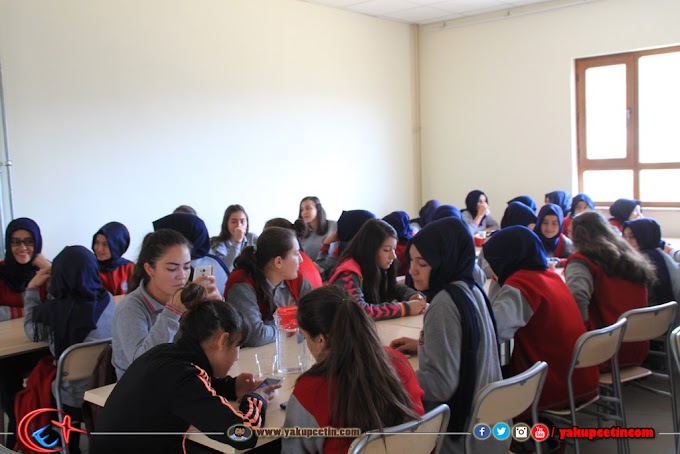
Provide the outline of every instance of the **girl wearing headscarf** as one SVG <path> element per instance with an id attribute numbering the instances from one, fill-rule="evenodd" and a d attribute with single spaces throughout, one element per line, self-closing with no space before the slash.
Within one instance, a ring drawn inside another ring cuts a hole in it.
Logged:
<path id="1" fill-rule="evenodd" d="M 529 207 L 532 211 L 532 212 L 536 213 L 537 209 L 537 205 L 532 197 L 526 195 L 522 195 L 514 198 L 509 201 L 508 202 L 508 206 L 509 205 L 514 202 L 519 202 Z"/>
<path id="2" fill-rule="evenodd" d="M 433 221 L 433 217 L 436 210 L 442 205 L 437 199 L 432 199 L 427 202 L 419 211 L 419 217 L 411 220 L 411 223 L 414 230 L 415 231 L 419 230 L 429 223 Z"/>
<path id="3" fill-rule="evenodd" d="M 564 220 L 564 225 L 563 232 L 567 237 L 571 238 L 571 223 L 572 219 L 583 212 L 587 211 L 591 211 L 595 209 L 595 205 L 591 198 L 587 194 L 583 193 L 579 193 L 572 198 L 570 212 L 569 216 L 566 216 Z"/>
<path id="4" fill-rule="evenodd" d="M 330 277 L 329 273 L 338 265 L 338 257 L 344 250 L 366 221 L 376 218 L 375 214 L 366 210 L 350 210 L 343 211 L 337 222 L 337 230 L 328 235 L 324 240 L 317 259 L 315 263 L 320 271 L 325 281 Z"/>
<path id="5" fill-rule="evenodd" d="M 624 239 L 620 237 L 603 216 L 596 212 L 585 212 L 573 219 L 573 241 L 577 252 L 568 259 L 565 271 L 566 282 L 577 303 L 586 326 L 589 330 L 602 328 L 615 323 L 620 315 L 628 310 L 647 307 L 647 287 L 655 281 L 655 270 L 645 257 L 631 247 Z M 621 367 L 640 365 L 647 355 L 649 348 L 649 342 L 629 342 L 621 345 L 619 352 L 619 363 Z M 602 372 L 608 368 L 609 362 L 600 366 Z"/>
<path id="6" fill-rule="evenodd" d="M 489 304 L 483 291 L 473 280 L 473 271 L 475 260 L 475 251 L 472 237 L 464 222 L 455 218 L 447 218 L 433 222 L 416 234 L 409 244 L 410 272 L 416 289 L 425 293 L 430 305 L 425 315 L 423 329 L 420 339 L 400 338 L 393 341 L 390 346 L 404 352 L 417 353 L 419 359 L 418 380 L 425 393 L 423 400 L 426 412 L 441 403 L 447 403 L 451 409 L 451 416 L 447 432 L 460 432 L 466 425 L 474 395 L 485 385 L 502 379 L 498 354 L 498 346 Z M 482 440 L 473 440 L 473 452 L 498 453 L 507 453 L 510 441 Z M 464 437 L 446 436 L 442 452 L 461 454 L 464 450 Z"/>
<path id="7" fill-rule="evenodd" d="M 462 213 L 463 220 L 468 226 L 473 235 L 480 231 L 491 231 L 499 229 L 498 223 L 490 215 L 490 211 L 488 205 L 488 199 L 485 193 L 479 190 L 472 190 L 466 197 L 465 202 L 466 208 Z"/>
<path id="8" fill-rule="evenodd" d="M 570 193 L 566 191 L 553 191 L 545 194 L 545 204 L 554 204 L 559 206 L 562 210 L 565 217 L 570 214 Z"/>
<path id="9" fill-rule="evenodd" d="M 566 266 L 566 258 L 573 254 L 574 250 L 573 242 L 562 233 L 564 224 L 564 219 L 561 208 L 555 204 L 546 204 L 540 209 L 537 222 L 533 229 L 540 239 L 548 257 L 560 259 L 557 266 L 562 267 Z"/>
<path id="10" fill-rule="evenodd" d="M 458 208 L 452 205 L 445 204 L 440 206 L 436 209 L 432 218 L 432 222 L 433 221 L 449 217 L 455 217 L 462 220 L 462 214 Z"/>
<path id="11" fill-rule="evenodd" d="M 180 233 L 192 244 L 191 253 L 191 265 L 193 269 L 199 266 L 212 266 L 215 286 L 223 297 L 229 273 L 226 265 L 221 258 L 210 253 L 210 239 L 207 228 L 203 220 L 194 215 L 182 213 L 173 213 L 153 222 L 154 230 L 167 229 L 174 230 Z"/>
<path id="12" fill-rule="evenodd" d="M 25 313 L 24 328 L 27 337 L 35 342 L 44 341 L 48 342 L 54 358 L 58 358 L 68 347 L 78 343 L 109 339 L 112 335 L 112 322 L 116 306 L 110 293 L 103 288 L 99 275 L 99 266 L 94 254 L 82 246 L 68 246 L 56 256 L 51 268 L 42 268 L 28 284 L 24 298 L 24 309 Z M 80 409 L 89 379 L 62 383 L 61 395 L 65 410 L 74 420 L 81 421 L 82 417 Z M 50 278 L 49 298 L 42 303 L 38 289 L 45 283 Z M 78 452 L 78 438 L 71 435 L 70 452 Z"/>
<path id="13" fill-rule="evenodd" d="M 406 258 L 406 246 L 408 242 L 412 237 L 414 233 L 410 225 L 410 219 L 408 214 L 403 211 L 394 211 L 383 218 L 383 220 L 392 226 L 397 233 L 397 245 L 396 249 L 397 261 L 396 268 L 397 272 L 397 276 L 404 276 L 408 270 L 408 262 Z"/>
<path id="14" fill-rule="evenodd" d="M 567 382 L 567 373 L 576 341 L 586 330 L 577 305 L 567 286 L 557 274 L 547 269 L 546 255 L 541 240 L 530 229 L 520 226 L 511 226 L 503 229 L 491 237 L 483 246 L 485 256 L 502 287 L 493 301 L 493 309 L 497 323 L 499 342 L 505 342 L 514 338 L 514 347 L 510 364 L 512 375 L 516 375 L 528 369 L 537 361 L 546 361 L 549 365 L 547 376 L 539 402 L 539 410 L 567 408 L 569 404 Z M 575 401 L 587 401 L 598 394 L 599 374 L 597 367 L 576 369 L 573 378 Z M 559 339 L 559 342 L 544 342 L 549 338 Z"/>
<path id="15" fill-rule="evenodd" d="M 623 238 L 634 248 L 646 256 L 655 267 L 657 280 L 648 290 L 648 305 L 652 306 L 666 303 L 672 301 L 680 301 L 680 269 L 677 264 L 662 248 L 664 244 L 661 238 L 661 230 L 659 225 L 655 220 L 647 218 L 624 222 Z"/>
<path id="16" fill-rule="evenodd" d="M 93 236 L 92 249 L 96 256 L 99 266 L 99 272 L 103 287 L 113 295 L 121 295 L 127 293 L 128 287 L 128 280 L 132 276 L 134 269 L 134 263 L 122 257 L 129 247 L 130 241 L 130 237 L 128 229 L 122 223 L 116 222 L 111 222 L 106 224 Z"/>
<path id="17" fill-rule="evenodd" d="M 641 202 L 637 200 L 622 198 L 617 200 L 610 206 L 609 211 L 612 217 L 608 221 L 613 225 L 622 233 L 623 231 L 623 224 L 627 221 L 643 217 L 641 210 Z"/>

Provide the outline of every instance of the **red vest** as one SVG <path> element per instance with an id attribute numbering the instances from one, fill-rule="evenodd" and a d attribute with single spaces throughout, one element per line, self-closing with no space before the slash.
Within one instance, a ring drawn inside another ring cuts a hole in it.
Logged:
<path id="1" fill-rule="evenodd" d="M 131 262 L 122 265 L 110 272 L 99 271 L 99 273 L 103 288 L 110 292 L 113 296 L 126 294 L 128 290 L 128 281 L 132 276 L 135 264 Z"/>
<path id="2" fill-rule="evenodd" d="M 0 306 L 6 306 L 10 308 L 10 318 L 13 319 L 23 317 L 23 293 L 18 293 L 9 288 L 4 280 L 0 279 Z M 46 284 L 44 284 L 39 288 L 39 292 L 41 301 L 45 300 L 47 295 Z"/>
<path id="3" fill-rule="evenodd" d="M 301 251 L 300 254 L 303 260 L 300 264 L 298 272 L 298 276 L 295 281 L 299 281 L 298 287 L 299 289 L 303 278 L 307 280 L 313 288 L 317 288 L 322 286 L 323 282 L 319 270 L 312 259 L 305 253 Z"/>
<path id="4" fill-rule="evenodd" d="M 254 280 L 251 275 L 242 269 L 236 269 L 230 273 L 228 280 L 225 287 L 224 295 L 227 295 L 230 288 L 239 283 L 246 283 L 252 287 L 255 288 Z M 304 278 L 301 273 L 298 273 L 298 277 L 293 280 L 285 280 L 284 282 L 296 303 L 300 301 L 300 292 L 302 281 Z M 264 320 L 267 317 L 271 316 L 270 309 L 263 301 L 258 300 L 257 305 Z"/>

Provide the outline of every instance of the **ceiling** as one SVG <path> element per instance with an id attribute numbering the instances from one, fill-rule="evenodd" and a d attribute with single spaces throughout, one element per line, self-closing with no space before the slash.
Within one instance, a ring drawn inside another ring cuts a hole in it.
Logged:
<path id="1" fill-rule="evenodd" d="M 573 5 L 587 0 L 554 1 L 540 0 L 301 0 L 307 2 L 336 8 L 381 18 L 405 23 L 422 25 L 503 11 L 508 11 L 507 15 L 511 14 L 510 10 L 521 9 L 524 14 L 545 9 L 550 9 Z"/>

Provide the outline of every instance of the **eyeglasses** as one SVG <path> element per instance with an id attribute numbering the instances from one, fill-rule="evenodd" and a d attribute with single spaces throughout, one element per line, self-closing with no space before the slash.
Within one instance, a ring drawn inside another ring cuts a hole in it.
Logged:
<path id="1" fill-rule="evenodd" d="M 22 239 L 14 238 L 10 238 L 10 243 L 11 247 L 18 247 L 23 244 L 26 247 L 32 247 L 36 244 L 35 243 L 34 239 L 30 238 Z"/>

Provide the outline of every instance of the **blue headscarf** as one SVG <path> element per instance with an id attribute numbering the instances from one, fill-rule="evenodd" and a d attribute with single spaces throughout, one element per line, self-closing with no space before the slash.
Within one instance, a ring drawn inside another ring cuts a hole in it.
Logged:
<path id="1" fill-rule="evenodd" d="M 33 314 L 33 321 L 38 340 L 53 341 L 55 350 L 55 357 L 59 357 L 63 351 L 72 345 L 83 341 L 91 331 L 97 328 L 97 322 L 111 300 L 108 292 L 102 288 L 97 260 L 93 253 L 83 246 L 68 246 L 57 255 L 52 263 L 51 278 L 49 289 L 50 298 L 35 308 Z"/>
<path id="2" fill-rule="evenodd" d="M 570 193 L 565 191 L 554 191 L 544 195 L 548 199 L 548 203 L 555 204 L 559 206 L 562 210 L 564 216 L 569 216 L 571 207 L 570 204 Z"/>
<path id="3" fill-rule="evenodd" d="M 446 204 L 447 205 L 442 205 L 437 208 L 432 219 L 434 221 L 450 217 L 454 217 L 462 220 L 462 215 L 459 209 L 455 206 Z"/>
<path id="4" fill-rule="evenodd" d="M 639 200 L 620 198 L 611 205 L 609 209 L 611 216 L 622 224 L 629 220 L 630 216 L 637 206 L 642 204 Z"/>
<path id="5" fill-rule="evenodd" d="M 560 237 L 563 231 L 564 223 L 564 217 L 560 206 L 553 204 L 546 204 L 540 209 L 537 222 L 534 231 L 541 241 L 546 251 L 550 253 L 554 252 L 558 245 Z M 548 238 L 544 236 L 541 229 L 541 225 L 546 215 L 553 215 L 557 216 L 559 225 L 559 232 L 552 238 Z"/>
<path id="6" fill-rule="evenodd" d="M 42 251 L 42 236 L 38 225 L 32 219 L 26 218 L 17 218 L 9 223 L 6 229 L 5 238 L 5 259 L 4 264 L 0 264 L 0 279 L 4 280 L 10 290 L 16 293 L 21 293 L 25 290 L 28 283 L 36 274 L 38 268 L 32 264 L 33 259 Z M 12 234 L 18 230 L 22 229 L 31 233 L 35 242 L 33 254 L 29 263 L 25 264 L 19 264 L 16 260 L 12 252 L 10 242 Z"/>
<path id="7" fill-rule="evenodd" d="M 154 232 L 163 229 L 168 229 L 176 231 L 180 233 L 192 244 L 191 257 L 192 260 L 199 259 L 207 256 L 210 248 L 210 240 L 207 228 L 203 220 L 194 215 L 185 213 L 173 213 L 157 220 L 153 222 Z"/>
<path id="8" fill-rule="evenodd" d="M 431 199 L 419 210 L 419 217 L 412 221 L 423 227 L 433 221 L 433 217 L 436 210 L 441 205 L 439 201 L 435 199 Z"/>
<path id="9" fill-rule="evenodd" d="M 576 207 L 579 202 L 585 202 L 590 209 L 595 209 L 595 205 L 591 198 L 587 194 L 583 193 L 579 193 L 573 197 L 571 204 L 570 214 L 573 215 L 575 211 Z"/>
<path id="10" fill-rule="evenodd" d="M 529 224 L 538 222 L 535 212 L 529 206 L 517 201 L 509 203 L 504 213 L 501 223 L 501 229 L 516 225 L 528 226 Z"/>
<path id="11" fill-rule="evenodd" d="M 486 198 L 486 194 L 480 190 L 474 190 L 467 194 L 465 201 L 466 209 L 472 216 L 474 219 L 477 215 L 477 204 L 481 196 L 484 195 Z M 488 196 L 487 198 L 487 203 L 489 203 Z M 483 222 L 484 217 L 481 221 Z"/>
<path id="12" fill-rule="evenodd" d="M 523 226 L 512 226 L 498 231 L 486 241 L 482 247 L 485 258 L 502 286 L 511 275 L 520 270 L 537 270 L 542 271 L 547 269 L 547 263 L 546 254 L 541 241 L 535 233 Z"/>
<path id="13" fill-rule="evenodd" d="M 513 202 L 519 202 L 529 207 L 535 213 L 537 209 L 537 205 L 532 197 L 526 195 L 522 195 L 514 198 L 509 201 L 508 200 L 508 205 L 512 203 Z"/>
<path id="14" fill-rule="evenodd" d="M 346 211 L 343 211 L 337 222 L 337 232 L 340 243 L 338 250 L 341 255 L 347 245 L 362 227 L 364 223 L 370 219 L 375 219 L 376 217 L 372 212 L 365 210 L 350 210 Z"/>
<path id="15" fill-rule="evenodd" d="M 106 272 L 110 272 L 125 264 L 132 262 L 122 257 L 129 247 L 130 241 L 129 231 L 124 224 L 117 222 L 111 222 L 106 224 L 93 235 L 92 246 L 93 251 L 97 234 L 101 234 L 106 238 L 109 248 L 111 254 L 111 258 L 105 261 L 98 261 L 100 271 Z"/>
<path id="16" fill-rule="evenodd" d="M 404 243 L 408 241 L 413 235 L 413 231 L 410 225 L 410 217 L 406 212 L 402 211 L 393 211 L 393 212 L 384 217 L 383 220 L 392 226 L 395 230 L 397 234 L 398 241 Z"/>

